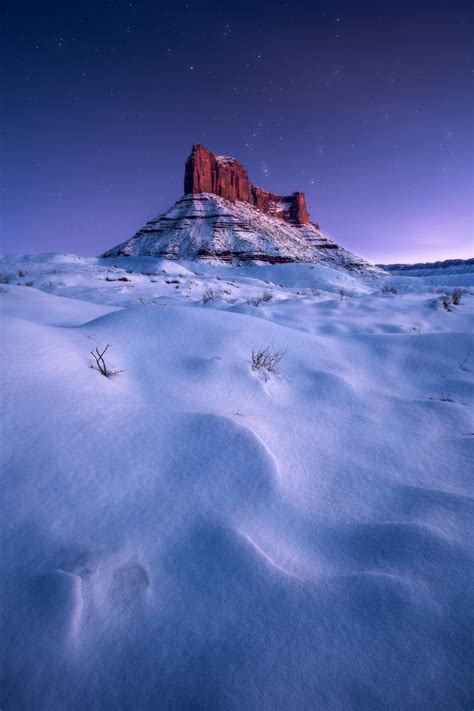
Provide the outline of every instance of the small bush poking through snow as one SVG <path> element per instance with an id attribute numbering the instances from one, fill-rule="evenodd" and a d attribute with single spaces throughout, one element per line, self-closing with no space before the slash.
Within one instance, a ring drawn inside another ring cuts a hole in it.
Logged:
<path id="1" fill-rule="evenodd" d="M 264 291 L 262 295 L 262 296 L 255 297 L 251 297 L 247 299 L 247 304 L 253 306 L 258 307 L 262 302 L 267 303 L 271 301 L 273 297 L 272 293 L 268 291 Z"/>
<path id="2" fill-rule="evenodd" d="M 0 284 L 9 284 L 10 282 L 10 278 L 8 275 L 0 274 Z"/>
<path id="3" fill-rule="evenodd" d="M 470 372 L 470 369 L 467 364 L 468 364 L 470 357 L 470 353 L 468 352 L 465 356 L 464 358 L 459 365 L 460 369 L 466 372 Z"/>
<path id="4" fill-rule="evenodd" d="M 222 296 L 220 292 L 216 292 L 213 288 L 208 288 L 204 293 L 202 297 L 203 304 L 204 303 L 206 303 L 210 301 L 215 301 L 219 300 L 223 297 Z"/>
<path id="5" fill-rule="evenodd" d="M 252 350 L 251 363 L 253 370 L 260 371 L 265 371 L 269 373 L 279 373 L 279 365 L 286 352 L 286 349 L 276 350 L 272 350 L 270 346 L 262 350 Z"/>
<path id="6" fill-rule="evenodd" d="M 17 272 L 17 276 L 21 278 L 26 276 L 26 272 L 24 270 L 20 269 Z"/>
<path id="7" fill-rule="evenodd" d="M 454 398 L 448 393 L 449 394 L 445 394 L 441 395 L 440 400 L 440 401 L 445 402 L 455 402 Z"/>
<path id="8" fill-rule="evenodd" d="M 30 281 L 25 282 L 25 286 L 29 287 L 33 287 L 34 285 L 34 281 L 32 280 Z"/>
<path id="9" fill-rule="evenodd" d="M 451 394 L 447 393 L 448 394 L 443 394 L 438 397 L 429 397 L 429 400 L 436 401 L 454 403 L 455 401 Z"/>
<path id="10" fill-rule="evenodd" d="M 349 297 L 346 291 L 342 286 L 339 290 L 340 299 L 341 301 L 349 299 Z"/>
<path id="11" fill-rule="evenodd" d="M 444 308 L 448 311 L 452 311 L 452 306 L 454 305 L 456 306 L 460 304 L 462 299 L 463 294 L 461 290 L 454 290 L 451 294 L 446 292 L 444 297 L 442 301 Z"/>
<path id="12" fill-rule="evenodd" d="M 90 352 L 94 358 L 96 363 L 97 368 L 101 374 L 105 377 L 109 378 L 114 375 L 116 375 L 124 371 L 119 371 L 115 370 L 113 371 L 109 369 L 104 359 L 104 356 L 107 350 L 111 346 L 108 343 L 104 349 L 101 354 L 96 346 L 95 352 L 93 351 Z M 91 365 L 91 369 L 95 366 Z"/>
<path id="13" fill-rule="evenodd" d="M 396 294 L 399 292 L 398 291 L 394 286 L 390 286 L 386 284 L 385 284 L 380 288 L 381 293 L 387 293 Z"/>

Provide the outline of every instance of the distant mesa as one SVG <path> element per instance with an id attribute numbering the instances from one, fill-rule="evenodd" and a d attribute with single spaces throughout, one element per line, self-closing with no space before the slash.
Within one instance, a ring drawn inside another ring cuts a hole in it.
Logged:
<path id="1" fill-rule="evenodd" d="M 465 273 L 474 272 L 474 258 L 467 259 L 449 259 L 441 261 L 422 263 L 414 263 L 410 264 L 398 263 L 383 265 L 385 264 L 377 264 L 378 267 L 388 272 L 427 271 L 449 269 L 453 271 L 454 273 L 458 271 Z"/>
<path id="2" fill-rule="evenodd" d="M 243 262 L 287 263 L 296 262 L 317 263 L 362 273 L 380 273 L 379 269 L 341 247 L 321 233 L 319 226 L 310 221 L 304 194 L 298 191 L 284 197 L 252 185 L 245 167 L 234 158 L 216 155 L 200 144 L 195 144 L 185 164 L 184 188 L 185 194 L 166 212 L 151 220 L 132 237 L 104 253 L 101 257 L 146 256 L 177 260 L 202 260 L 239 264 Z"/>
<path id="3" fill-rule="evenodd" d="M 253 185 L 249 180 L 247 171 L 242 164 L 233 157 L 217 156 L 200 144 L 195 144 L 186 162 L 185 168 L 184 189 L 185 194 L 213 193 L 233 203 L 240 201 L 248 203 L 267 214 L 280 218 L 291 224 L 300 225 L 310 222 L 305 199 L 304 192 L 295 192 L 287 196 L 280 196 Z"/>

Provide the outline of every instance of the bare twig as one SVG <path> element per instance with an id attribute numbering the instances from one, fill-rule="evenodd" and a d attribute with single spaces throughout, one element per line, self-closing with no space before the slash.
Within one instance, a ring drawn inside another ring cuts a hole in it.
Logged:
<path id="1" fill-rule="evenodd" d="M 469 373 L 470 369 L 467 365 L 468 362 L 470 358 L 470 353 L 468 352 L 462 361 L 459 365 L 460 369 Z"/>
<path id="2" fill-rule="evenodd" d="M 109 370 L 105 362 L 104 356 L 107 350 L 112 344 L 107 344 L 101 354 L 96 346 L 95 351 L 90 352 L 94 358 L 96 362 L 97 367 L 99 371 L 103 376 L 108 378 L 119 373 L 123 372 L 123 370 L 117 371 L 113 371 Z"/>

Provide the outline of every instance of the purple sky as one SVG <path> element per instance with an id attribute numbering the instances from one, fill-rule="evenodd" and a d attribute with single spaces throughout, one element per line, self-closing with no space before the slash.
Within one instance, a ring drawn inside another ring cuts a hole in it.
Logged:
<path id="1" fill-rule="evenodd" d="M 235 156 L 247 167 L 252 182 L 275 192 L 305 191 L 312 219 L 319 222 L 323 231 L 350 250 L 377 262 L 430 260 L 472 256 L 472 13 L 468 2 L 365 0 L 192 2 L 109 1 L 29 2 L 6 0 L 2 17 L 3 116 L 2 227 L 2 253 L 64 251 L 93 256 L 129 237 L 150 218 L 168 208 L 181 194 L 185 159 L 193 143 L 204 143 L 211 151 Z"/>

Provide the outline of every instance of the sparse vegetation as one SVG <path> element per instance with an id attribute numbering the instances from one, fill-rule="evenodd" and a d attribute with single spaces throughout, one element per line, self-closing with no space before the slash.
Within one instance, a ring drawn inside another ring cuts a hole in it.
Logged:
<path id="1" fill-rule="evenodd" d="M 203 303 L 206 303 L 210 301 L 216 301 L 221 299 L 222 297 L 221 293 L 219 292 L 214 291 L 214 289 L 210 287 L 203 294 L 202 299 Z"/>
<path id="2" fill-rule="evenodd" d="M 263 300 L 262 297 L 251 297 L 246 300 L 246 302 L 249 306 L 250 305 L 257 307 L 261 304 Z"/>
<path id="3" fill-rule="evenodd" d="M 452 293 L 444 292 L 444 296 L 442 301 L 444 308 L 448 311 L 453 311 L 452 306 L 458 306 L 461 302 L 463 294 L 462 290 L 455 289 Z"/>
<path id="4" fill-rule="evenodd" d="M 273 298 L 273 294 L 268 291 L 264 291 L 261 296 L 253 297 L 249 297 L 246 302 L 250 305 L 257 307 L 262 303 L 266 303 L 270 302 Z"/>
<path id="5" fill-rule="evenodd" d="M 444 307 L 446 311 L 452 311 L 452 301 L 450 296 L 448 295 L 447 295 L 443 298 L 442 302 Z"/>
<path id="6" fill-rule="evenodd" d="M 456 401 L 455 400 L 452 396 L 452 395 L 448 393 L 446 394 L 442 394 L 441 396 L 437 397 L 429 397 L 429 401 L 430 400 L 434 401 L 435 400 L 443 402 L 448 402 L 452 403 Z"/>
<path id="7" fill-rule="evenodd" d="M 386 293 L 397 294 L 398 292 L 398 290 L 396 288 L 396 287 L 388 285 L 389 284 L 385 284 L 380 288 L 381 293 Z"/>
<path id="8" fill-rule="evenodd" d="M 108 348 L 111 347 L 111 344 L 107 344 L 101 354 L 96 346 L 95 352 L 89 351 L 95 360 L 96 366 L 100 373 L 105 377 L 109 378 L 124 371 L 122 370 L 118 371 L 109 369 L 105 361 L 104 356 Z M 91 368 L 95 367 L 91 363 Z"/>
<path id="9" fill-rule="evenodd" d="M 4 274 L 0 274 L 0 284 L 10 284 L 10 278 L 9 276 Z"/>
<path id="10" fill-rule="evenodd" d="M 17 276 L 21 278 L 26 276 L 26 272 L 24 270 L 20 269 L 17 272 Z"/>
<path id="11" fill-rule="evenodd" d="M 470 353 L 468 352 L 465 356 L 464 358 L 459 365 L 460 369 L 466 372 L 470 372 L 470 369 L 467 364 L 470 359 Z"/>
<path id="12" fill-rule="evenodd" d="M 340 300 L 342 301 L 350 299 L 346 291 L 342 286 L 339 290 Z"/>
<path id="13" fill-rule="evenodd" d="M 321 291 L 320 289 L 314 287 L 310 289 L 313 296 L 320 296 L 322 292 Z"/>
<path id="14" fill-rule="evenodd" d="M 262 350 L 252 350 L 251 363 L 252 369 L 258 371 L 263 371 L 269 373 L 278 373 L 280 363 L 286 352 L 287 349 L 273 350 L 270 346 Z"/>
<path id="15" fill-rule="evenodd" d="M 156 304 L 160 304 L 159 299 L 153 298 L 155 299 L 148 299 L 148 300 L 143 297 L 139 297 L 139 303 L 141 303 L 143 305 Z"/>
<path id="16" fill-rule="evenodd" d="M 33 287 L 34 285 L 34 280 L 29 281 L 25 282 L 25 286 L 29 287 Z"/>

